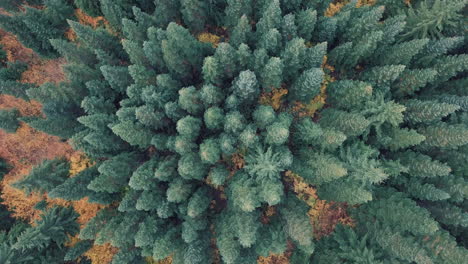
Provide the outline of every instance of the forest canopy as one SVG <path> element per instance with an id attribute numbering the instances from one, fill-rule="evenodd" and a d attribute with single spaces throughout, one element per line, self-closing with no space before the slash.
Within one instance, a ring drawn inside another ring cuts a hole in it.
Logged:
<path id="1" fill-rule="evenodd" d="M 33 85 L 20 80 L 29 66 L 21 61 L 10 61 L 6 48 L 0 51 L 0 93 L 42 104 L 42 115 L 24 115 L 16 108 L 0 109 L 0 129 L 14 134 L 23 124 L 59 138 L 87 157 L 80 167 L 65 157 L 44 160 L 11 186 L 28 195 L 32 193 L 49 197 L 34 206 L 42 215 L 31 225 L 14 219 L 7 213 L 0 213 L 0 263 L 95 263 L 86 252 L 96 246 L 111 245 L 115 250 L 111 264 L 170 262 L 174 264 L 219 263 L 232 264 L 263 263 L 273 256 L 293 264 L 368 263 L 460 264 L 468 258 L 468 53 L 466 0 L 208 0 L 34 0 L 21 2 L 8 0 L 0 2 L 0 28 L 15 35 L 21 43 L 46 60 L 63 59 L 65 79 Z M 100 207 L 98 213 L 88 221 L 79 223 L 79 213 L 70 204 L 83 199 Z M 12 168 L 1 160 L 0 176 Z M 53 198 L 64 202 L 61 206 L 50 202 Z"/>

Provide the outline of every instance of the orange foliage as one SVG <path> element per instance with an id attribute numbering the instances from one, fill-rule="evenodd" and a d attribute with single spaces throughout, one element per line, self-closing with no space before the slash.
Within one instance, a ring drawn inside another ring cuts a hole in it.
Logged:
<path id="1" fill-rule="evenodd" d="M 296 174 L 288 170 L 285 174 L 285 181 L 290 184 L 298 197 L 311 207 L 308 213 L 311 223 L 314 228 L 314 235 L 318 240 L 325 235 L 330 234 L 338 223 L 352 226 L 354 221 L 348 216 L 346 208 L 347 208 L 346 204 L 341 203 L 329 202 L 319 199 L 314 188 L 305 182 L 303 178 Z"/>
<path id="2" fill-rule="evenodd" d="M 90 161 L 90 159 L 86 157 L 84 153 L 80 152 L 76 152 L 69 158 L 70 162 L 70 175 L 73 176 L 86 169 L 94 165 L 94 163 Z"/>
<path id="3" fill-rule="evenodd" d="M 9 109 L 14 108 L 18 109 L 21 116 L 37 116 L 41 115 L 41 106 L 39 102 L 35 101 L 31 101 L 27 102 L 22 99 L 17 98 L 13 96 L 2 94 L 0 94 L 0 109 Z"/>
<path id="4" fill-rule="evenodd" d="M 2 182 L 3 188 L 2 198 L 4 199 L 4 203 L 13 213 L 14 217 L 20 218 L 31 222 L 39 216 L 39 211 L 33 209 L 35 204 L 44 198 L 44 196 L 33 194 L 29 196 L 25 196 L 23 192 L 13 188 L 9 184 L 18 180 L 29 173 L 30 169 L 35 165 L 39 164 L 43 159 L 52 159 L 57 157 L 70 155 L 73 151 L 69 145 L 60 141 L 60 139 L 35 130 L 26 124 L 22 123 L 15 134 L 9 134 L 0 129 L 0 156 L 14 167 L 4 178 Z"/>
<path id="5" fill-rule="evenodd" d="M 28 68 L 22 75 L 21 82 L 41 85 L 46 82 L 58 83 L 64 80 L 65 76 L 62 70 L 61 65 L 65 63 L 65 60 L 61 58 L 49 60 L 42 59 L 30 49 L 24 47 L 13 34 L 0 30 L 0 44 L 7 53 L 8 61 L 21 61 L 28 64 Z"/>
<path id="6" fill-rule="evenodd" d="M 274 254 L 271 255 L 267 257 L 262 257 L 261 255 L 257 261 L 258 264 L 289 264 L 289 257 L 285 254 L 278 255 Z"/>
<path id="7" fill-rule="evenodd" d="M 22 123 L 16 132 L 17 133 L 11 134 L 0 131 L 0 153 L 0 157 L 5 159 L 14 166 L 13 170 L 5 176 L 4 180 L 10 182 L 13 180 L 18 180 L 23 175 L 18 175 L 18 172 L 38 164 L 45 159 L 51 159 L 62 156 L 68 156 L 73 152 L 72 148 L 57 137 L 48 135 L 44 133 L 37 131 L 26 124 Z"/>
<path id="8" fill-rule="evenodd" d="M 101 16 L 95 17 L 90 16 L 84 12 L 80 9 L 76 9 L 75 11 L 75 15 L 79 23 L 85 25 L 91 26 L 92 28 L 96 28 L 103 25 L 107 27 L 108 27 L 109 23 L 108 22 L 105 18 Z M 77 38 L 77 36 L 73 29 L 69 28 L 65 33 L 65 37 L 69 40 L 74 42 Z"/>
<path id="9" fill-rule="evenodd" d="M 288 242 L 286 251 L 282 254 L 271 254 L 270 256 L 266 257 L 259 257 L 257 261 L 258 264 L 290 264 L 289 259 L 291 256 L 294 248 L 293 244 L 289 241 Z"/>
<path id="10" fill-rule="evenodd" d="M 309 211 L 309 216 L 311 217 L 311 221 L 314 228 L 314 235 L 318 240 L 322 237 L 330 234 L 334 229 L 338 223 L 345 225 L 354 226 L 352 219 L 348 216 L 347 211 L 347 205 L 342 203 L 330 202 L 323 200 L 317 200 L 314 207 Z"/>
<path id="11" fill-rule="evenodd" d="M 33 208 L 36 204 L 45 197 L 35 194 L 29 196 L 25 196 L 24 193 L 19 190 L 15 189 L 9 185 L 3 185 L 2 195 L 3 203 L 12 213 L 12 217 L 18 218 L 28 222 L 31 224 L 36 220 L 39 219 L 40 211 Z"/>
<path id="12" fill-rule="evenodd" d="M 69 28 L 64 34 L 66 39 L 67 39 L 73 42 L 76 41 L 77 37 L 76 33 L 75 32 L 72 28 Z"/>
<path id="13" fill-rule="evenodd" d="M 260 96 L 260 104 L 266 105 L 270 105 L 274 110 L 279 110 L 282 104 L 282 97 L 288 94 L 288 90 L 284 88 L 274 88 L 273 87 L 272 92 L 266 93 L 262 93 Z"/>
<path id="14" fill-rule="evenodd" d="M 77 18 L 79 23 L 85 25 L 92 26 L 90 27 L 96 28 L 102 25 L 108 25 L 108 21 L 102 16 L 94 17 L 90 16 L 84 12 L 80 9 L 76 9 L 75 11 L 75 15 Z"/>
<path id="15" fill-rule="evenodd" d="M 93 245 L 93 247 L 86 252 L 85 251 L 84 256 L 88 257 L 92 262 L 94 264 L 107 264 L 111 262 L 113 257 L 118 251 L 118 249 L 112 246 L 108 243 L 107 244 L 101 245 Z"/>
<path id="16" fill-rule="evenodd" d="M 61 82 L 65 80 L 65 76 L 61 66 L 65 63 L 65 59 L 59 58 L 60 59 L 44 60 L 40 60 L 34 63 L 29 65 L 28 69 L 22 74 L 21 82 L 26 83 L 30 83 L 38 85 L 41 85 L 47 82 L 56 83 Z"/>
<path id="17" fill-rule="evenodd" d="M 310 206 L 314 206 L 316 201 L 318 198 L 316 191 L 313 187 L 306 183 L 303 178 L 296 174 L 291 171 L 286 171 L 285 174 L 285 181 L 291 185 L 293 190 L 301 200 L 303 200 Z"/>
<path id="18" fill-rule="evenodd" d="M 74 201 L 71 203 L 74 209 L 79 215 L 77 222 L 82 226 L 83 226 L 97 214 L 99 210 L 100 210 L 106 206 L 94 203 L 88 203 L 88 199 L 87 197 L 77 201 Z"/>
<path id="19" fill-rule="evenodd" d="M 335 0 L 329 5 L 324 14 L 325 16 L 330 17 L 334 16 L 337 13 L 346 5 L 351 1 L 349 0 Z M 356 4 L 356 7 L 361 7 L 365 5 L 372 5 L 376 4 L 377 0 L 358 0 Z M 411 0 L 404 0 L 405 2 Z"/>
<path id="20" fill-rule="evenodd" d="M 23 47 L 14 35 L 5 31 L 0 28 L 0 44 L 6 52 L 7 54 L 8 61 L 14 61 L 19 60 L 27 63 L 39 60 L 39 57 L 30 49 Z"/>

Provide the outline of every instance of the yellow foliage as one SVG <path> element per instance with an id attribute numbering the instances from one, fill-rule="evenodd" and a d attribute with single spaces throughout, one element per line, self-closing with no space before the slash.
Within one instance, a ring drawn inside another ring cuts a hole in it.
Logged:
<path id="1" fill-rule="evenodd" d="M 79 215 L 77 221 L 80 225 L 84 225 L 96 215 L 98 211 L 105 207 L 105 206 L 99 204 L 93 203 L 89 203 L 87 197 L 77 201 L 72 201 L 72 205 L 74 209 Z"/>
<path id="2" fill-rule="evenodd" d="M 285 177 L 286 182 L 288 182 L 293 185 L 293 190 L 297 195 L 300 199 L 306 202 L 306 204 L 312 207 L 314 206 L 318 198 L 317 194 L 315 189 L 305 182 L 303 178 L 297 174 L 291 171 L 286 171 L 285 174 L 286 179 Z"/>
<path id="3" fill-rule="evenodd" d="M 260 96 L 260 104 L 266 105 L 270 105 L 274 110 L 279 110 L 282 104 L 282 97 L 288 94 L 288 90 L 284 88 L 274 88 L 273 87 L 272 92 L 266 93 L 262 93 Z"/>
<path id="4" fill-rule="evenodd" d="M 80 152 L 76 152 L 72 154 L 73 155 L 69 158 L 70 164 L 70 168 L 69 172 L 71 176 L 73 176 L 86 169 L 90 167 L 94 164 L 85 156 L 85 154 Z"/>
<path id="5" fill-rule="evenodd" d="M 3 203 L 12 213 L 11 215 L 15 218 L 24 220 L 32 224 L 35 220 L 39 219 L 40 214 L 39 210 L 34 209 L 34 206 L 43 199 L 43 196 L 33 194 L 29 196 L 25 196 L 23 192 L 8 185 L 4 185 L 2 191 L 1 197 L 4 201 Z"/>
<path id="6" fill-rule="evenodd" d="M 146 258 L 146 263 L 151 264 L 172 264 L 172 257 L 170 257 L 172 256 L 168 257 L 162 260 L 158 261 L 154 260 L 153 258 L 149 257 Z"/>
<path id="7" fill-rule="evenodd" d="M 91 260 L 92 264 L 107 264 L 111 263 L 113 256 L 118 252 L 118 248 L 112 247 L 109 243 L 102 245 L 93 245 L 93 247 L 83 254 Z"/>
<path id="8" fill-rule="evenodd" d="M 214 48 L 216 48 L 218 45 L 220 41 L 221 37 L 214 34 L 212 34 L 207 32 L 203 32 L 199 34 L 198 37 L 197 37 L 200 42 L 207 43 L 211 43 Z"/>
<path id="9" fill-rule="evenodd" d="M 329 7 L 326 10 L 324 15 L 328 17 L 332 17 L 333 16 L 341 10 L 345 5 L 349 3 L 349 0 L 342 0 L 334 3 L 330 3 Z"/>
<path id="10" fill-rule="evenodd" d="M 67 247 L 72 247 L 77 244 L 80 240 L 78 235 L 73 236 L 73 237 L 68 235 L 69 239 L 70 240 L 65 243 L 66 248 Z"/>
<path id="11" fill-rule="evenodd" d="M 365 5 L 369 5 L 370 6 L 376 4 L 377 0 L 358 0 L 356 7 L 361 7 Z"/>

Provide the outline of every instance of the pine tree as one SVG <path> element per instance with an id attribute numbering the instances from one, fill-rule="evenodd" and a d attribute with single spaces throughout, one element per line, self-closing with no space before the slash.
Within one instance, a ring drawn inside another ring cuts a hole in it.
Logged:
<path id="1" fill-rule="evenodd" d="M 226 27 L 231 28 L 232 28 L 241 23 L 240 21 L 244 20 L 247 21 L 247 17 L 251 16 L 252 10 L 252 5 L 251 0 L 228 0 L 226 1 L 227 5 L 225 11 L 226 16 L 225 21 L 224 23 Z"/>
<path id="2" fill-rule="evenodd" d="M 435 218 L 439 222 L 443 223 L 445 225 L 455 226 L 459 226 L 465 228 L 468 224 L 468 217 L 467 213 L 463 211 L 463 209 L 456 205 L 444 203 L 445 204 L 439 203 L 432 203 L 427 208 Z"/>
<path id="3" fill-rule="evenodd" d="M 206 22 L 207 18 L 207 8 L 206 4 L 202 1 L 196 0 L 181 0 L 181 11 L 183 19 L 186 25 L 193 31 L 198 32 L 202 31 Z"/>
<path id="4" fill-rule="evenodd" d="M 261 77 L 262 86 L 264 91 L 268 92 L 273 88 L 277 88 L 281 86 L 282 82 L 283 64 L 280 58 L 275 57 L 271 57 L 265 66 L 263 70 L 263 75 L 262 73 Z"/>
<path id="5" fill-rule="evenodd" d="M 49 57 L 57 57 L 57 54 L 49 42 L 49 39 L 63 38 L 64 34 L 67 29 L 67 25 L 66 20 L 74 17 L 72 5 L 66 1 L 62 0 L 49 0 L 43 2 L 45 8 L 41 9 L 37 9 L 32 7 L 26 7 L 24 12 L 15 12 L 14 16 L 5 15 L 0 16 L 0 24 L 7 30 L 17 35 L 20 41 L 26 46 L 31 48 L 42 56 Z"/>
<path id="6" fill-rule="evenodd" d="M 250 41 L 252 33 L 251 25 L 249 23 L 248 17 L 244 14 L 239 18 L 237 23 L 235 27 L 234 27 L 230 36 L 230 38 L 229 43 L 234 47 L 236 47 L 243 43 L 247 44 L 251 42 Z"/>
<path id="7" fill-rule="evenodd" d="M 69 163 L 64 160 L 58 159 L 53 160 L 47 160 L 38 166 L 34 167 L 29 175 L 28 175 L 23 179 L 14 183 L 14 187 L 23 190 L 27 194 L 37 191 L 41 193 L 50 191 L 57 186 L 61 184 L 65 181 L 68 176 L 69 171 L 70 167 Z"/>
<path id="8" fill-rule="evenodd" d="M 203 58 L 203 46 L 194 39 L 187 30 L 179 26 L 174 23 L 170 23 L 167 28 L 166 35 L 168 40 L 163 40 L 161 45 L 163 57 L 166 64 L 170 71 L 187 76 L 191 76 L 193 71 L 200 71 Z"/>
<path id="9" fill-rule="evenodd" d="M 300 38 L 296 38 L 286 43 L 285 47 L 281 55 L 284 65 L 284 69 L 285 69 L 284 73 L 285 77 L 284 80 L 289 81 L 298 74 L 299 71 L 302 67 L 306 52 L 306 48 L 304 40 Z M 317 69 L 313 71 L 318 71 Z"/>
<path id="10" fill-rule="evenodd" d="M 296 23 L 298 27 L 298 33 L 299 37 L 300 37 L 306 41 L 308 41 L 312 38 L 312 34 L 317 21 L 317 11 L 312 9 L 306 9 L 308 10 L 303 10 L 299 12 L 299 13 L 296 17 Z"/>
<path id="11" fill-rule="evenodd" d="M 7 234 L 2 234 L 2 239 L 0 239 L 1 251 L 0 260 L 5 263 L 41 263 L 38 261 L 45 261 L 54 263 L 64 262 L 67 255 L 67 251 L 74 251 L 80 249 L 73 247 L 69 250 L 64 246 L 69 241 L 69 237 L 75 235 L 79 231 L 79 227 L 76 221 L 78 214 L 70 208 L 60 207 L 56 206 L 44 212 L 40 219 L 37 220 L 33 226 L 21 223 L 16 224 Z"/>
<path id="12" fill-rule="evenodd" d="M 448 2 L 444 0 L 437 0 L 432 2 L 426 1 L 421 2 L 416 8 L 408 8 L 407 15 L 407 27 L 406 31 L 402 36 L 402 38 L 410 38 L 441 37 L 446 32 L 450 31 L 451 27 L 455 27 L 460 16 L 459 13 L 466 4 L 462 1 L 458 1 Z"/>
<path id="13" fill-rule="evenodd" d="M 324 78 L 324 74 L 322 70 L 318 68 L 313 68 L 305 71 L 301 75 L 296 81 L 291 88 L 291 92 L 290 95 L 292 100 L 298 100 L 302 102 L 307 103 L 317 95 L 319 94 L 320 90 L 321 84 Z"/>
<path id="14" fill-rule="evenodd" d="M 344 133 L 348 136 L 356 136 L 362 134 L 369 125 L 369 121 L 363 116 L 359 114 L 350 113 L 343 111 L 332 109 L 327 109 L 322 112 L 322 116 L 319 123 L 321 126 L 335 129 Z"/>
<path id="15" fill-rule="evenodd" d="M 74 0 L 74 4 L 85 12 L 91 16 L 95 16 L 94 17 L 102 15 L 102 13 L 100 9 L 100 3 L 99 1 L 85 0 Z"/>
<path id="16" fill-rule="evenodd" d="M 393 151 L 410 147 L 418 145 L 426 140 L 426 137 L 414 130 L 410 129 L 391 128 L 384 131 L 378 140 L 381 145 L 385 148 L 389 149 Z"/>
<path id="17" fill-rule="evenodd" d="M 437 74 L 437 72 L 433 69 L 405 69 L 402 73 L 397 81 L 396 85 L 393 86 L 395 96 L 400 97 L 407 95 L 412 95 L 416 92 L 420 90 L 421 88 L 425 87 L 427 83 L 432 82 Z"/>
<path id="18" fill-rule="evenodd" d="M 303 160 L 296 161 L 295 159 L 292 169 L 295 173 L 297 173 L 303 177 L 309 182 L 314 185 L 318 185 L 332 181 L 347 175 L 347 170 L 344 166 L 339 160 L 332 156 L 325 154 L 316 154 L 312 156 L 306 156 L 301 159 Z"/>
<path id="19" fill-rule="evenodd" d="M 372 193 L 359 185 L 360 184 L 347 182 L 343 180 L 338 181 L 334 181 L 328 184 L 322 185 L 318 190 L 318 195 L 324 199 L 336 201 L 341 202 L 346 202 L 350 204 L 356 204 L 365 203 L 372 200 Z"/>
<path id="20" fill-rule="evenodd" d="M 423 144 L 423 146 L 428 147 L 451 148 L 455 148 L 464 145 L 468 143 L 468 130 L 465 125 L 460 124 L 458 125 L 449 125 L 445 123 L 441 122 L 436 125 L 428 127 L 421 127 L 419 130 L 420 133 L 426 137 L 426 139 Z"/>
<path id="21" fill-rule="evenodd" d="M 120 189 L 126 185 L 127 181 L 130 177 L 132 172 L 135 167 L 135 163 L 137 160 L 138 156 L 133 153 L 123 153 L 119 155 L 112 158 L 102 163 L 98 168 L 100 175 L 96 177 L 89 183 L 88 188 L 92 190 L 97 192 L 101 192 L 114 193 L 120 191 Z"/>
<path id="22" fill-rule="evenodd" d="M 9 133 L 13 133 L 18 129 L 19 125 L 19 123 L 17 119 L 19 116 L 19 111 L 16 109 L 12 109 L 10 110 L 0 110 L 0 128 L 4 130 Z"/>
<path id="23" fill-rule="evenodd" d="M 381 65 L 393 65 L 391 64 L 397 65 L 399 64 L 404 65 L 408 65 L 413 57 L 423 50 L 425 48 L 429 41 L 428 39 L 418 39 L 410 41 L 404 42 L 397 45 L 391 46 L 390 50 L 382 49 L 381 53 L 378 53 L 374 56 L 380 56 L 379 60 L 378 60 Z M 392 54 L 391 56 L 388 54 Z"/>
<path id="24" fill-rule="evenodd" d="M 452 170 L 448 165 L 441 162 L 437 160 L 435 160 L 428 156 L 423 154 L 411 151 L 407 151 L 399 155 L 399 159 L 402 163 L 404 165 L 408 167 L 408 172 L 411 176 L 420 177 L 430 177 L 447 176 Z"/>
<path id="25" fill-rule="evenodd" d="M 351 110 L 357 108 L 359 108 L 362 104 L 370 99 L 372 95 L 373 89 L 370 85 L 364 82 L 356 81 L 342 80 L 344 81 L 337 81 L 330 84 L 327 88 L 330 95 L 327 101 L 335 107 L 340 108 L 347 110 Z"/>
<path id="26" fill-rule="evenodd" d="M 406 109 L 405 113 L 405 117 L 408 121 L 412 123 L 425 122 L 437 121 L 444 117 L 449 115 L 460 109 L 460 107 L 456 105 L 453 105 L 445 103 L 438 103 L 434 101 L 409 100 L 405 104 Z"/>

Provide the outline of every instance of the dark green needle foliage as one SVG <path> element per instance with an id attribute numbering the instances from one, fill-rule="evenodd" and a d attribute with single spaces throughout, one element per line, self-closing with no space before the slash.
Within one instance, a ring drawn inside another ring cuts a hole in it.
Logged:
<path id="1" fill-rule="evenodd" d="M 64 245 L 69 241 L 70 237 L 76 235 L 79 230 L 79 226 L 76 220 L 78 215 L 73 209 L 64 207 L 53 207 L 44 211 L 40 219 L 36 221 L 34 225 L 31 225 L 17 221 L 10 229 L 4 230 L 0 230 L 0 263 L 36 264 L 47 263 L 65 263 L 65 261 L 76 260 L 79 256 L 83 262 L 87 260 L 80 256 L 83 252 L 83 245 L 87 241 L 79 242 L 74 247 L 68 248 Z"/>
<path id="2" fill-rule="evenodd" d="M 19 127 L 19 123 L 18 119 L 19 115 L 19 111 L 16 109 L 13 109 L 9 110 L 0 110 L 0 128 L 9 133 L 14 133 L 17 129 Z"/>
<path id="3" fill-rule="evenodd" d="M 13 10 L 13 15 L 4 14 L 0 15 L 0 25 L 6 30 L 15 34 L 24 45 L 32 49 L 41 55 L 48 57 L 56 57 L 58 54 L 50 43 L 48 39 L 64 38 L 67 28 L 66 19 L 70 19 L 74 17 L 74 6 L 69 1 L 63 0 L 45 0 L 41 1 L 26 1 L 32 5 L 21 8 L 25 10 Z M 32 6 L 43 7 L 39 9 Z"/>
<path id="4" fill-rule="evenodd" d="M 47 161 L 15 186 L 26 191 L 48 192 L 51 197 L 73 200 L 89 197 L 89 201 L 108 205 L 80 231 L 82 241 L 66 258 L 75 257 L 92 244 L 110 243 L 120 249 L 112 263 L 142 263 L 147 256 L 159 261 L 171 255 L 174 264 L 212 263 L 216 247 L 224 264 L 255 263 L 259 256 L 284 253 L 290 244 L 295 247 L 290 263 L 463 263 L 468 257 L 466 209 L 468 164 L 468 110 L 466 34 L 462 13 L 467 1 L 413 0 L 410 6 L 395 0 L 381 0 L 372 5 L 352 0 L 332 17 L 323 15 L 332 0 L 257 1 L 199 0 L 115 1 L 74 1 L 89 14 L 104 14 L 113 31 L 100 27 L 96 29 L 68 20 L 77 35 L 76 42 L 68 42 L 55 35 L 40 36 L 51 40 L 50 45 L 69 62 L 65 69 L 69 81 L 55 85 L 47 84 L 27 90 L 28 97 L 42 102 L 45 118 L 24 119 L 34 127 L 68 140 L 95 161 L 96 165 L 68 179 L 68 163 L 59 160 Z M 317 190 L 318 198 L 348 204 L 356 227 L 339 227 L 335 234 L 316 242 L 307 212 L 311 209 L 299 198 L 285 178 L 286 171 L 292 171 Z M 219 35 L 219 43 L 207 43 L 197 40 L 201 32 Z M 274 207 L 275 214 L 265 219 L 266 207 Z M 279 88 L 287 89 L 287 94 L 278 98 Z"/>
<path id="5" fill-rule="evenodd" d="M 3 49 L 0 44 L 0 93 L 10 95 L 26 100 L 28 100 L 28 97 L 26 93 L 26 90 L 34 86 L 30 84 L 18 82 L 21 78 L 23 72 L 27 70 L 28 67 L 26 63 L 19 61 L 9 62 L 8 59 L 6 50 Z"/>

